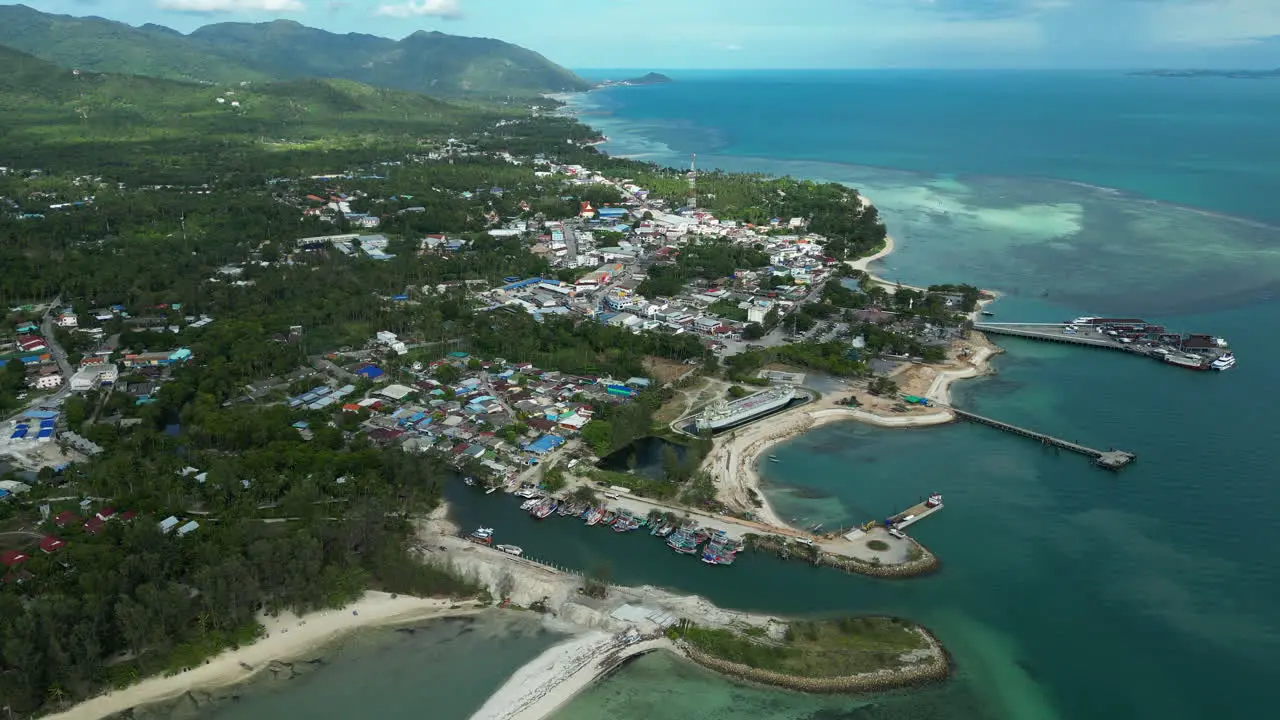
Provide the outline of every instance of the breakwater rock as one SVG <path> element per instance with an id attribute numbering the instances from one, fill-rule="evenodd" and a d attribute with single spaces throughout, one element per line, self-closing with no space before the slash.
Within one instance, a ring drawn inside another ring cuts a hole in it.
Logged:
<path id="1" fill-rule="evenodd" d="M 952 667 L 949 655 L 938 640 L 924 628 L 917 628 L 930 645 L 928 649 L 911 654 L 908 664 L 850 676 L 830 677 L 795 676 L 752 667 L 710 656 L 682 641 L 677 647 L 687 658 L 704 667 L 734 678 L 801 692 L 831 694 L 857 694 L 878 692 L 941 681 L 950 675 Z"/>

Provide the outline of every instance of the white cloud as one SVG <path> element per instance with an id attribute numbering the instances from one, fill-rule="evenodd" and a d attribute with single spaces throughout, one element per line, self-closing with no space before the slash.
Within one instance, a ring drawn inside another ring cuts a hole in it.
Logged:
<path id="1" fill-rule="evenodd" d="M 1187 0 L 1183 2 L 1146 3 L 1153 40 L 1171 44 L 1205 46 L 1226 46 L 1254 42 L 1261 38 L 1280 34 L 1280 4 L 1272 0 Z"/>
<path id="2" fill-rule="evenodd" d="M 304 3 L 299 0 L 159 0 L 157 4 L 161 9 L 198 13 L 217 13 L 243 11 L 248 12 L 298 12 L 305 9 Z"/>
<path id="3" fill-rule="evenodd" d="M 458 0 L 410 0 L 404 3 L 392 5 L 386 4 L 378 6 L 375 15 L 405 18 L 419 16 L 426 16 L 439 17 L 445 19 L 457 19 L 462 15 Z"/>

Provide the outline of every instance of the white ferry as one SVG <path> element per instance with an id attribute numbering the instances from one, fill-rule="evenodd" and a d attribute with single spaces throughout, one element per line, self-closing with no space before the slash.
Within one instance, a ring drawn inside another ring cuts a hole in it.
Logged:
<path id="1" fill-rule="evenodd" d="M 1236 361 L 1232 352 L 1226 352 L 1221 355 L 1211 363 L 1211 368 L 1218 371 L 1222 371 L 1234 367 Z"/>
<path id="2" fill-rule="evenodd" d="M 710 430 L 714 431 L 727 429 L 736 426 L 785 406 L 796 396 L 795 388 L 789 385 L 782 385 L 728 403 L 720 401 L 707 408 L 696 421 L 695 425 L 698 431 Z"/>

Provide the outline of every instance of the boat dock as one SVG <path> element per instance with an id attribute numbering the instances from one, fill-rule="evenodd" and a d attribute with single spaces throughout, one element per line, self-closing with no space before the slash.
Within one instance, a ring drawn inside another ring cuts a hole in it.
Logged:
<path id="1" fill-rule="evenodd" d="M 1007 432 L 1040 441 L 1044 445 L 1066 450 L 1090 457 L 1100 467 L 1111 470 L 1119 470 L 1136 461 L 1136 455 L 1130 452 L 1119 450 L 1113 448 L 1105 451 L 1092 448 L 1000 421 L 957 409 L 951 408 L 952 412 L 960 419 L 992 427 Z"/>
<path id="2" fill-rule="evenodd" d="M 1106 335 L 1064 334 L 1063 330 L 1068 326 L 1062 323 L 974 323 L 972 329 L 986 333 L 1027 338 L 1059 343 L 1096 347 L 1146 356 L 1148 353 L 1130 344 L 1124 344 Z"/>
<path id="3" fill-rule="evenodd" d="M 930 506 L 929 501 L 923 501 L 901 512 L 891 516 L 888 520 L 892 527 L 901 530 L 943 509 L 944 505 L 940 500 L 935 504 Z"/>
<path id="4" fill-rule="evenodd" d="M 1132 318 L 1118 319 L 1083 317 L 1070 322 L 1054 323 L 973 323 L 973 329 L 979 332 L 1110 350 L 1145 357 L 1173 365 L 1196 370 L 1224 370 L 1234 366 L 1235 360 L 1224 339 L 1205 334 L 1185 334 L 1170 332 L 1163 326 Z"/>

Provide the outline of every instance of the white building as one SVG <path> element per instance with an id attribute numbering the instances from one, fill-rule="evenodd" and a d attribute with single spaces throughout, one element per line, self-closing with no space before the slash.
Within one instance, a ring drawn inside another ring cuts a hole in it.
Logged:
<path id="1" fill-rule="evenodd" d="M 113 383 L 118 379 L 119 373 L 116 364 L 101 362 L 84 365 L 70 379 L 70 390 L 81 392 L 92 390 L 105 383 Z"/>
<path id="2" fill-rule="evenodd" d="M 44 390 L 53 389 L 61 386 L 63 382 L 63 377 L 59 374 L 51 374 L 36 378 L 32 386 L 38 390 Z"/>
<path id="3" fill-rule="evenodd" d="M 64 313 L 55 320 L 55 324 L 60 327 L 69 328 L 74 328 L 78 326 L 78 317 L 73 313 Z"/>

